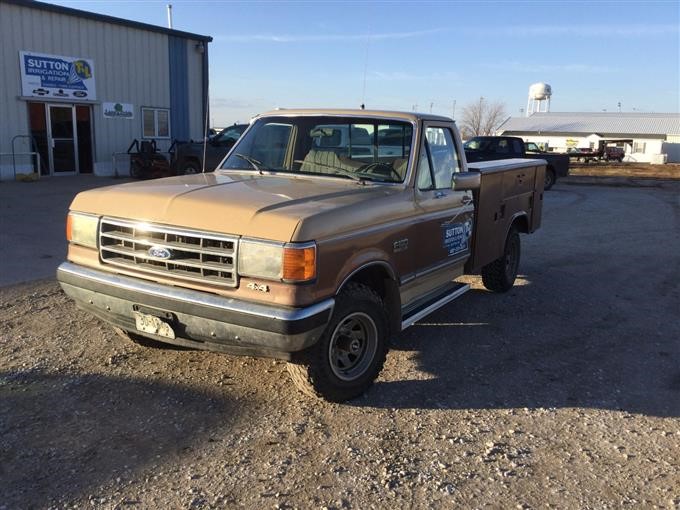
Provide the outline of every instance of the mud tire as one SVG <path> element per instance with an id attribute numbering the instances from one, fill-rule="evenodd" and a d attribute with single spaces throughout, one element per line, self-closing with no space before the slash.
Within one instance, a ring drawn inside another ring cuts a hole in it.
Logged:
<path id="1" fill-rule="evenodd" d="M 506 292 L 512 288 L 517 275 L 520 259 L 521 251 L 521 247 L 519 234 L 516 228 L 512 227 L 509 232 L 506 241 L 503 255 L 489 264 L 483 267 L 481 273 L 484 286 L 489 290 L 496 292 Z"/>
<path id="2" fill-rule="evenodd" d="M 556 176 L 555 171 L 551 168 L 546 168 L 545 174 L 544 189 L 546 191 L 551 189 L 556 182 Z"/>
<path id="3" fill-rule="evenodd" d="M 356 283 L 349 283 L 345 289 L 338 295 L 331 319 L 319 341 L 311 347 L 294 355 L 287 367 L 293 381 L 300 391 L 309 396 L 321 398 L 331 402 L 343 402 L 359 396 L 368 390 L 383 368 L 389 346 L 389 326 L 387 310 L 380 296 L 368 286 Z"/>

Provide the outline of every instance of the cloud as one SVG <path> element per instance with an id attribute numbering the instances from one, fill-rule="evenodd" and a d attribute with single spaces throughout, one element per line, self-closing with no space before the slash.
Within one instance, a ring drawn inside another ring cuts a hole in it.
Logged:
<path id="1" fill-rule="evenodd" d="M 580 64 L 546 64 L 524 63 L 513 61 L 508 61 L 495 64 L 484 64 L 484 67 L 496 70 L 527 73 L 532 72 L 548 72 L 571 73 L 579 73 L 600 74 L 620 72 L 621 69 L 602 65 Z"/>
<path id="2" fill-rule="evenodd" d="M 435 34 L 448 30 L 443 28 L 435 28 L 424 30 L 378 33 L 356 34 L 310 34 L 306 35 L 268 34 L 225 34 L 213 36 L 213 39 L 218 42 L 257 42 L 280 43 L 315 42 L 355 42 L 376 41 L 413 38 Z"/>
<path id="3" fill-rule="evenodd" d="M 551 38 L 559 36 L 587 38 L 620 37 L 644 37 L 674 35 L 680 33 L 680 27 L 676 24 L 635 24 L 623 25 L 619 24 L 610 26 L 596 25 L 518 25 L 490 29 L 486 28 L 469 28 L 464 31 L 469 35 L 475 35 L 505 37 L 539 37 L 543 36 Z M 550 39 L 545 42 L 549 43 Z"/>

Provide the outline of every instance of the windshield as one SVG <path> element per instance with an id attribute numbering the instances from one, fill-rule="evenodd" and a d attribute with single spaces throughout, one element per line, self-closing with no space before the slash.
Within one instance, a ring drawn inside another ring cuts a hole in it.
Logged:
<path id="1" fill-rule="evenodd" d="M 212 137 L 213 142 L 235 142 L 241 135 L 247 127 L 247 125 L 235 125 L 224 129 L 217 134 Z"/>
<path id="2" fill-rule="evenodd" d="M 239 141 L 221 167 L 225 170 L 248 170 L 264 172 L 273 171 L 309 175 L 320 175 L 378 182 L 400 183 L 405 180 L 412 143 L 413 128 L 410 123 L 390 120 L 376 120 L 338 117 L 307 116 L 303 117 L 272 117 L 258 119 Z"/>

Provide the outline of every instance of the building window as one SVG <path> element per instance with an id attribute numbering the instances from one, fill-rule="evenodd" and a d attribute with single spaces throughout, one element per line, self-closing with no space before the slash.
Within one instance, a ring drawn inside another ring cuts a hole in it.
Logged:
<path id="1" fill-rule="evenodd" d="M 634 142 L 633 149 L 633 153 L 645 153 L 646 146 L 646 142 Z"/>
<path id="2" fill-rule="evenodd" d="M 170 138 L 170 128 L 169 109 L 151 108 L 146 108 L 142 107 L 142 128 L 143 138 Z"/>

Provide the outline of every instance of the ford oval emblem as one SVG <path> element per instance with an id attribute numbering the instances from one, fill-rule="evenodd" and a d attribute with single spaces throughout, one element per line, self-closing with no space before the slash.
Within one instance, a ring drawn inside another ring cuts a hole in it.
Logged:
<path id="1" fill-rule="evenodd" d="M 172 258 L 173 253 L 169 249 L 159 246 L 151 246 L 146 253 L 153 258 L 166 260 Z"/>

